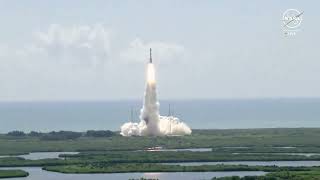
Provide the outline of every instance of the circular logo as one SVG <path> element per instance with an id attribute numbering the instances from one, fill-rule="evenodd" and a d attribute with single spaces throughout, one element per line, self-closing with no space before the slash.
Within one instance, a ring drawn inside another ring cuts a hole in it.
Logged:
<path id="1" fill-rule="evenodd" d="M 301 24 L 302 20 L 302 16 L 303 12 L 301 12 L 295 9 L 289 9 L 287 10 L 283 13 L 283 15 L 282 20 L 285 27 L 292 29 L 298 28 Z"/>

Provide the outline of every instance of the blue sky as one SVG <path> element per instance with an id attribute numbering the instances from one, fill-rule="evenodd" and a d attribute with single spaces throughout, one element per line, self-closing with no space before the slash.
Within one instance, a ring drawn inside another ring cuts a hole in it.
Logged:
<path id="1" fill-rule="evenodd" d="M 148 48 L 152 46 L 157 70 L 158 90 L 160 99 L 230 98 L 320 97 L 320 70 L 319 40 L 320 27 L 318 22 L 319 12 L 319 2 L 315 1 L 218 1 L 63 1 L 11 1 L 0 1 L 0 22 L 2 22 L 0 30 L 0 101 L 87 100 L 139 99 L 143 96 L 145 67 L 148 56 Z M 302 24 L 295 36 L 285 37 L 281 20 L 283 12 L 290 7 L 304 12 Z"/>

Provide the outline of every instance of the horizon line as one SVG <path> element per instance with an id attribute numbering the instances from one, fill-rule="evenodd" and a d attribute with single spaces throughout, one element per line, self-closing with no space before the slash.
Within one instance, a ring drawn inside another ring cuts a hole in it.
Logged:
<path id="1" fill-rule="evenodd" d="M 311 100 L 312 99 L 317 100 L 315 99 L 320 99 L 320 95 L 319 97 L 315 96 L 313 97 L 309 96 L 303 97 L 286 97 L 282 96 L 284 97 L 232 97 L 228 98 L 224 97 L 220 98 L 213 98 L 215 97 L 209 98 L 167 98 L 159 99 L 159 101 L 217 101 L 240 100 L 238 101 L 245 100 L 292 100 L 307 99 Z M 58 102 L 56 103 L 63 102 L 85 102 L 83 103 L 89 102 L 87 103 L 94 102 L 113 102 L 134 101 L 140 101 L 143 99 L 141 98 L 119 98 L 117 99 L 59 99 L 55 100 L 53 99 L 33 100 L 0 100 L 0 103 L 51 103 Z"/>

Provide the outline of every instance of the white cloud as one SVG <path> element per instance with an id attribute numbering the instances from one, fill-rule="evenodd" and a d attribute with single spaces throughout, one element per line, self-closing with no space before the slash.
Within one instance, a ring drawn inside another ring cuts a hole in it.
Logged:
<path id="1" fill-rule="evenodd" d="M 106 61 L 110 60 L 110 31 L 105 27 L 101 25 L 81 26 L 73 26 L 51 25 L 46 30 L 39 32 L 33 33 L 32 39 L 26 42 L 18 42 L 22 45 L 13 44 L 0 45 L 0 80 L 3 86 L 0 90 L 0 100 L 26 100 L 51 99 L 86 98 L 93 94 L 99 94 L 100 91 L 105 90 L 104 86 L 91 90 L 95 86 L 100 86 L 101 81 L 109 81 L 103 79 L 110 70 L 107 66 L 103 66 Z"/>
<path id="2" fill-rule="evenodd" d="M 171 43 L 158 41 L 153 41 L 147 43 L 139 39 L 129 42 L 123 44 L 119 41 L 110 41 L 111 31 L 102 25 L 78 26 L 49 25 L 47 29 L 40 32 L 33 33 L 32 39 L 26 42 L 18 42 L 22 45 L 14 44 L 0 45 L 0 80 L 3 86 L 0 90 L 0 100 L 36 100 L 79 99 L 105 99 L 121 97 L 135 97 L 140 94 L 143 88 L 143 66 L 138 65 L 141 62 L 145 63 L 149 56 L 149 47 L 153 48 L 153 55 L 155 63 L 166 64 L 184 59 L 186 52 L 184 47 L 175 43 Z M 122 65 L 123 61 L 137 63 L 137 66 Z M 125 82 L 134 82 L 134 84 L 130 83 L 122 83 Z M 130 87 L 130 92 L 126 91 Z"/>
<path id="3" fill-rule="evenodd" d="M 6 55 L 8 51 L 9 50 L 7 46 L 3 44 L 0 44 L 0 56 L 1 58 L 6 56 Z"/>
<path id="4" fill-rule="evenodd" d="M 156 63 L 164 64 L 168 64 L 173 61 L 178 62 L 176 61 L 180 61 L 186 57 L 186 52 L 185 48 L 181 45 L 173 43 L 171 43 L 156 41 L 147 43 L 138 38 L 137 38 L 130 43 L 128 48 L 120 54 L 121 58 L 126 61 L 129 62 L 146 62 L 147 59 L 149 59 L 149 48 L 152 48 L 152 52 L 154 59 L 161 59 L 161 61 L 156 61 Z"/>
<path id="5" fill-rule="evenodd" d="M 40 56 L 48 58 L 51 60 L 55 60 L 65 64 L 73 64 L 96 65 L 108 60 L 110 53 L 110 31 L 101 25 L 85 26 L 63 26 L 55 24 L 49 26 L 47 31 L 35 33 L 35 38 L 33 42 L 25 48 L 23 53 L 27 56 L 32 55 Z"/>

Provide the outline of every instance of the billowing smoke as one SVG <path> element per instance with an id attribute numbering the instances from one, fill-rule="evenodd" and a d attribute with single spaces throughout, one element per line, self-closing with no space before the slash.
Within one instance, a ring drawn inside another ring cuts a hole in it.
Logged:
<path id="1" fill-rule="evenodd" d="M 147 71 L 147 77 L 146 90 L 144 96 L 143 108 L 141 109 L 140 118 L 140 123 L 127 122 L 121 126 L 121 135 L 126 136 L 154 136 L 175 135 L 184 135 L 191 134 L 191 130 L 186 124 L 181 121 L 176 117 L 170 116 L 159 116 L 159 103 L 157 100 L 156 84 L 155 77 L 155 71 L 154 66 L 152 62 L 148 64 Z"/>

